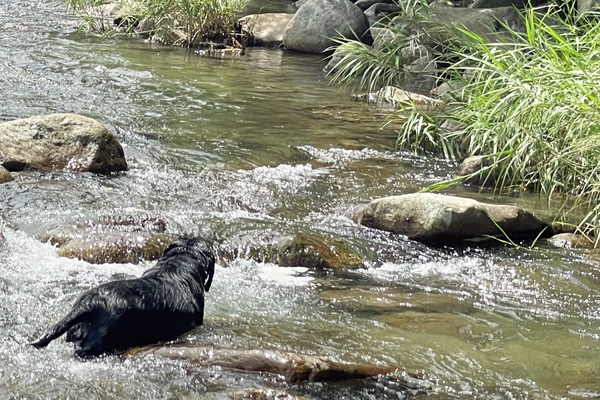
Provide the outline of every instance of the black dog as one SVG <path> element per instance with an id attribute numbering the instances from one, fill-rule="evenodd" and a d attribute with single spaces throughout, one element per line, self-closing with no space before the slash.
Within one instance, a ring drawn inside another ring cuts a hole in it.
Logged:
<path id="1" fill-rule="evenodd" d="M 85 292 L 77 299 L 71 311 L 42 337 L 31 345 L 38 347 L 44 347 L 67 331 L 67 341 L 75 343 L 77 356 L 92 357 L 107 353 L 115 353 L 137 346 L 172 340 L 203 322 L 204 306 L 204 293 L 209 290 L 213 279 L 215 258 L 204 241 L 198 239 L 180 238 L 168 247 L 161 258 L 154 267 L 145 272 L 140 278 L 110 282 Z"/>

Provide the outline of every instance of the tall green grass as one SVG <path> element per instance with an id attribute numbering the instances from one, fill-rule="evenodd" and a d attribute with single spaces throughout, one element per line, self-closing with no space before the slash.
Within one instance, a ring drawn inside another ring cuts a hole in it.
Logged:
<path id="1" fill-rule="evenodd" d="M 144 18 L 149 18 L 155 21 L 157 29 L 164 32 L 163 37 L 168 37 L 170 32 L 181 31 L 182 35 L 175 39 L 173 44 L 191 47 L 197 47 L 203 43 L 209 41 L 225 42 L 232 39 L 235 25 L 244 4 L 243 0 L 141 0 L 141 13 Z"/>
<path id="2" fill-rule="evenodd" d="M 244 4 L 244 0 L 120 0 L 121 4 L 130 18 L 124 24 L 131 28 L 136 26 L 131 19 L 151 21 L 145 26 L 150 26 L 153 31 L 148 33 L 159 38 L 166 44 L 179 45 L 189 47 L 198 47 L 208 41 L 228 44 L 234 42 L 234 32 L 239 14 Z M 68 7 L 79 13 L 82 18 L 83 25 L 91 30 L 104 32 L 111 27 L 106 26 L 106 20 L 100 16 L 106 0 L 66 0 Z"/>
<path id="3" fill-rule="evenodd" d="M 360 89 L 373 91 L 377 88 L 390 85 L 397 85 L 406 79 L 411 79 L 411 72 L 407 70 L 406 65 L 410 58 L 405 51 L 407 48 L 418 46 L 427 40 L 431 31 L 436 29 L 429 21 L 429 9 L 426 2 L 422 0 L 406 0 L 398 3 L 402 12 L 392 20 L 384 21 L 376 27 L 391 29 L 394 35 L 393 40 L 383 41 L 379 47 L 375 48 L 358 40 L 333 39 L 338 46 L 339 54 L 343 54 L 342 58 L 331 72 L 331 79 L 341 85 L 355 86 Z"/>
<path id="4" fill-rule="evenodd" d="M 581 231 L 595 236 L 597 246 L 600 241 L 600 29 L 596 15 L 589 14 L 571 23 L 563 19 L 558 11 L 551 10 L 544 13 L 531 9 L 524 12 L 525 32 L 516 32 L 507 27 L 501 43 L 490 43 L 467 30 L 459 30 L 452 45 L 437 54 L 445 60 L 455 60 L 444 71 L 441 79 L 458 80 L 463 86 L 451 93 L 453 100 L 445 112 L 430 115 L 414 108 L 390 117 L 404 123 L 398 134 L 397 146 L 415 151 L 435 151 L 455 160 L 474 155 L 490 155 L 494 162 L 496 189 L 503 192 L 526 189 L 551 198 L 558 194 L 565 201 L 558 218 L 569 220 L 576 218 Z"/>

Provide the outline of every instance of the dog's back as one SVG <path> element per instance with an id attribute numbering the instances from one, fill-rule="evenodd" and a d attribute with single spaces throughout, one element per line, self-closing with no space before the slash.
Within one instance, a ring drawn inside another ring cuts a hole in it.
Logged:
<path id="1" fill-rule="evenodd" d="M 103 353 L 120 351 L 136 346 L 172 340 L 203 322 L 204 304 L 204 294 L 210 287 L 214 273 L 214 257 L 205 243 L 198 239 L 180 239 L 168 247 L 156 266 L 148 270 L 141 278 L 107 283 L 82 294 L 75 303 L 70 313 L 60 321 L 41 338 L 32 344 L 37 347 L 43 347 L 67 331 L 67 341 L 75 342 L 77 354 L 81 356 L 95 356 Z"/>

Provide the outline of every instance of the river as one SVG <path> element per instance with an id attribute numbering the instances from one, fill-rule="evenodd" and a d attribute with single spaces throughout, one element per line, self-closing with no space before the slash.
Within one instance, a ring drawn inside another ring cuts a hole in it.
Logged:
<path id="1" fill-rule="evenodd" d="M 265 387 L 312 399 L 547 399 L 600 397 L 600 258 L 592 253 L 553 248 L 543 243 L 534 248 L 437 249 L 355 225 L 347 216 L 359 205 L 385 195 L 410 193 L 455 173 L 453 164 L 394 150 L 395 133 L 380 128 L 384 117 L 368 106 L 350 101 L 350 93 L 327 84 L 322 57 L 292 54 L 276 49 L 251 49 L 241 58 L 217 59 L 199 57 L 184 50 L 153 45 L 136 40 L 96 37 L 76 32 L 77 21 L 60 0 L 3 0 L 0 4 L 0 121 L 56 112 L 71 112 L 93 117 L 114 128 L 129 163 L 130 171 L 110 177 L 81 173 L 20 173 L 13 182 L 0 186 L 0 220 L 7 243 L 0 251 L 0 399 L 219 399 L 246 388 Z M 366 259 L 366 270 L 327 273 L 239 259 L 217 267 L 213 286 L 207 297 L 205 324 L 180 338 L 185 343 L 235 349 L 274 349 L 322 356 L 334 360 L 381 366 L 398 366 L 420 374 L 434 385 L 429 393 L 413 392 L 389 377 L 327 384 L 286 384 L 280 377 L 192 366 L 183 361 L 111 356 L 86 362 L 75 358 L 72 347 L 60 339 L 41 351 L 27 344 L 65 313 L 80 292 L 108 280 L 138 276 L 153 263 L 92 265 L 83 261 L 58 257 L 56 248 L 35 238 L 55 224 L 81 219 L 120 215 L 161 217 L 169 232 L 195 234 L 216 239 L 311 232 L 346 240 Z M 498 199 L 543 210 L 534 200 L 521 197 Z M 490 200 L 492 195 L 458 187 L 453 193 Z"/>

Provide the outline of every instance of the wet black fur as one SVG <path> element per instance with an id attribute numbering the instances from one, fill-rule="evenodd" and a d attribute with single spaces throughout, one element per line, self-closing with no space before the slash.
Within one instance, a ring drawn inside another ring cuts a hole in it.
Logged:
<path id="1" fill-rule="evenodd" d="M 82 357 L 92 357 L 107 353 L 119 352 L 132 347 L 173 340 L 182 334 L 203 322 L 204 306 L 204 293 L 209 290 L 213 279 L 215 258 L 206 244 L 202 239 L 181 238 L 169 246 L 155 266 L 144 273 L 140 278 L 110 282 L 84 292 L 76 301 L 71 311 L 32 345 L 36 347 L 44 347 L 66 332 L 66 340 L 75 344 L 75 353 Z"/>

